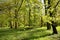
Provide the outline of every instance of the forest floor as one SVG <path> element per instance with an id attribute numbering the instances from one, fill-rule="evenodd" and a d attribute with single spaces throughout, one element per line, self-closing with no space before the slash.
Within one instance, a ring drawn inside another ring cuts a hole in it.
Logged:
<path id="1" fill-rule="evenodd" d="M 24 30 L 16 29 L 12 29 L 4 28 L 0 28 L 0 40 L 60 40 L 60 27 L 57 27 L 58 33 L 59 34 L 56 34 L 52 35 L 52 29 L 50 30 L 46 30 L 46 27 L 41 27 L 43 28 L 36 28 L 28 30 Z"/>

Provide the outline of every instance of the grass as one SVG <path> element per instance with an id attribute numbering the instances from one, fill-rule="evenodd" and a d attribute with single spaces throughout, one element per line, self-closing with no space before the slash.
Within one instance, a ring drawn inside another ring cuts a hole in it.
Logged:
<path id="1" fill-rule="evenodd" d="M 59 34 L 52 35 L 52 30 L 46 30 L 46 27 L 41 27 L 43 28 L 35 28 L 30 30 L 26 30 L 14 29 L 2 28 L 0 28 L 0 40 L 60 40 L 60 35 L 59 37 L 60 33 L 60 27 L 57 27 L 58 33 Z"/>

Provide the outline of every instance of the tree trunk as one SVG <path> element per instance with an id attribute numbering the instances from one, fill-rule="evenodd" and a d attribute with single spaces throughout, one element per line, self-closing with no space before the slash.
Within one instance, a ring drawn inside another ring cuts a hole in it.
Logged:
<path id="1" fill-rule="evenodd" d="M 31 20 L 30 18 L 31 14 L 31 10 L 29 6 L 29 28 L 31 25 Z"/>
<path id="2" fill-rule="evenodd" d="M 41 28 L 43 25 L 43 20 L 41 16 Z"/>
<path id="3" fill-rule="evenodd" d="M 11 20 L 9 21 L 10 25 L 10 28 L 14 28 L 13 27 Z"/>
<path id="4" fill-rule="evenodd" d="M 47 30 L 50 30 L 51 29 L 51 25 L 48 21 L 47 23 Z"/>
<path id="5" fill-rule="evenodd" d="M 47 22 L 47 30 L 50 30 L 51 29 L 51 26 L 50 23 Z M 48 0 L 48 8 L 46 7 L 46 10 L 48 10 L 51 5 L 50 5 L 51 3 L 50 3 L 50 0 Z M 51 14 L 51 12 L 48 13 Z M 48 11 L 47 11 L 48 12 Z"/>
<path id="6" fill-rule="evenodd" d="M 15 21 L 15 28 L 16 30 L 18 26 L 18 22 L 16 21 Z"/>
<path id="7" fill-rule="evenodd" d="M 15 29 L 17 29 L 18 25 L 18 12 L 19 12 L 21 7 L 24 0 L 21 0 L 21 3 L 19 7 L 18 6 L 19 1 L 18 3 L 17 0 L 15 0 L 15 5 L 16 3 L 15 10 Z"/>
<path id="8" fill-rule="evenodd" d="M 16 8 L 15 10 L 15 29 L 17 29 L 18 25 L 18 12 Z"/>
<path id="9" fill-rule="evenodd" d="M 10 16 L 9 24 L 10 28 L 13 28 L 11 16 L 11 12 L 10 14 L 11 10 L 9 7 L 9 18 Z"/>
<path id="10" fill-rule="evenodd" d="M 24 15 L 24 28 L 25 26 L 25 13 Z"/>
<path id="11" fill-rule="evenodd" d="M 57 27 L 57 23 L 53 21 L 52 22 L 53 34 L 58 34 L 56 27 Z"/>
<path id="12" fill-rule="evenodd" d="M 46 0 L 44 0 L 45 8 L 45 15 L 47 15 L 47 9 Z"/>
<path id="13" fill-rule="evenodd" d="M 53 30 L 53 34 L 57 34 L 57 30 L 56 27 L 52 26 Z"/>

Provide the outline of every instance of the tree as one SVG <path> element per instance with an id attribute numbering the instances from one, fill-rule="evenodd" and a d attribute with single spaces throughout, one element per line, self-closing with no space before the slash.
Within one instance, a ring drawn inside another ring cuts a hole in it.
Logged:
<path id="1" fill-rule="evenodd" d="M 52 22 L 53 34 L 57 34 L 58 33 L 56 27 L 57 27 L 57 23 L 53 21 Z"/>
<path id="2" fill-rule="evenodd" d="M 18 26 L 18 13 L 20 11 L 20 9 L 24 0 L 20 0 L 20 1 L 14 0 L 15 3 L 15 29 L 17 29 Z M 20 5 L 20 6 L 17 6 Z M 21 3 L 20 2 L 21 1 Z M 20 3 L 20 4 L 19 4 Z"/>
<path id="3" fill-rule="evenodd" d="M 51 6 L 51 0 L 44 0 L 45 8 L 45 15 L 48 15 L 48 13 L 50 14 L 50 12 L 48 12 L 48 8 L 49 9 Z M 46 22 L 47 26 L 47 30 L 50 30 L 51 28 L 51 26 L 49 22 Z M 46 2 L 47 1 L 49 2 Z"/>
<path id="4" fill-rule="evenodd" d="M 55 20 L 50 21 L 52 22 L 52 24 L 53 34 L 57 34 L 57 28 L 56 30 L 57 22 L 56 24 Z M 50 18 L 51 16 L 53 20 L 54 19 L 56 15 L 52 14 L 56 11 L 56 8 L 58 5 L 60 1 L 60 0 L 59 0 L 55 6 L 52 8 L 55 9 L 51 12 L 50 10 Z M 56 13 L 55 12 L 55 14 L 56 14 Z"/>

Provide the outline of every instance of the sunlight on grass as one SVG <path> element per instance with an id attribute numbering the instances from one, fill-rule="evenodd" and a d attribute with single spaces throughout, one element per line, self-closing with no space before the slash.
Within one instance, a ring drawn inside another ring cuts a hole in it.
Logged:
<path id="1" fill-rule="evenodd" d="M 60 31 L 60 26 L 59 27 L 58 25 L 57 30 Z"/>
<path id="2" fill-rule="evenodd" d="M 44 37 L 35 39 L 32 40 L 60 40 L 60 26 L 58 26 L 57 29 L 59 33 L 54 35 Z M 47 32 L 51 32 L 52 31 L 47 30 Z"/>
<path id="3" fill-rule="evenodd" d="M 60 39 L 60 35 L 59 37 L 60 33 L 58 34 L 52 35 L 52 30 L 46 30 L 46 27 L 41 27 L 43 28 L 36 28 L 29 30 L 20 31 L 20 29 L 15 29 L 17 30 L 13 29 L 0 29 L 0 40 L 59 40 Z M 60 32 L 60 27 L 57 27 L 58 32 Z"/>

